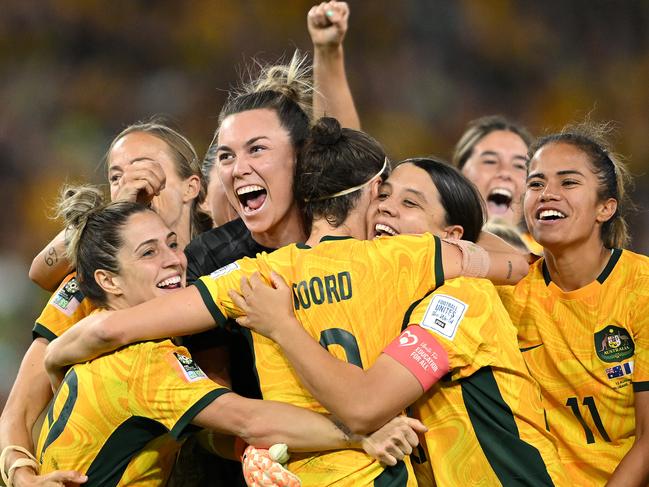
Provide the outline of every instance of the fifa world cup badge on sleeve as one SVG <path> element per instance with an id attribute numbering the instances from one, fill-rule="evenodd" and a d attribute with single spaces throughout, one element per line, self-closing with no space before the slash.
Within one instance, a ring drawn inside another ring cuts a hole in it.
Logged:
<path id="1" fill-rule="evenodd" d="M 76 278 L 72 278 L 60 290 L 56 292 L 51 301 L 51 304 L 62 312 L 67 316 L 72 316 L 80 304 L 84 297 L 79 288 Z"/>
<path id="2" fill-rule="evenodd" d="M 173 351 L 173 355 L 175 358 L 185 379 L 189 382 L 193 382 L 198 380 L 207 378 L 206 374 L 202 370 L 196 363 L 192 358 L 183 355 Z"/>

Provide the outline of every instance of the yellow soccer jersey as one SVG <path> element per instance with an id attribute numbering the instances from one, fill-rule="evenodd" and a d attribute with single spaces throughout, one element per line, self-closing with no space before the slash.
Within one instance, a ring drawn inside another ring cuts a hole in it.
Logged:
<path id="1" fill-rule="evenodd" d="M 595 281 L 578 290 L 565 293 L 552 281 L 543 260 L 536 262 L 529 275 L 513 288 L 503 288 L 500 294 L 518 331 L 520 347 L 531 374 L 540 383 L 550 431 L 556 436 L 560 456 L 575 484 L 580 486 L 603 485 L 633 444 L 635 437 L 634 392 L 649 391 L 649 258 L 628 251 L 614 250 L 607 266 Z"/>
<path id="2" fill-rule="evenodd" d="M 381 238 L 370 241 L 361 241 L 349 238 L 325 237 L 314 249 L 300 244 L 285 247 L 270 254 L 261 254 L 255 259 L 242 259 L 200 279 L 196 284 L 217 323 L 223 325 L 226 318 L 237 317 L 240 313 L 228 296 L 229 289 L 239 289 L 241 276 L 258 271 L 267 279 L 272 269 L 282 275 L 293 288 L 296 314 L 306 330 L 336 357 L 364 368 L 370 367 L 388 343 L 399 334 L 404 313 L 412 302 L 443 282 L 439 239 L 430 235 Z M 383 469 L 379 463 L 360 451 L 347 450 L 335 452 L 314 454 L 292 454 L 289 468 L 301 477 L 303 485 L 380 485 L 392 486 L 413 485 L 414 479 L 409 466 L 401 463 L 396 467 Z M 274 342 L 251 332 L 255 364 L 263 398 L 286 402 L 320 412 L 326 411 L 301 385 L 295 372 Z"/>
<path id="3" fill-rule="evenodd" d="M 175 455 L 181 444 L 179 438 L 196 415 L 217 397 L 229 391 L 208 379 L 192 360 L 185 348 L 176 346 L 169 340 L 138 343 L 71 368 L 48 410 L 38 441 L 37 456 L 42 465 L 41 473 L 47 473 L 59 469 L 80 471 L 89 476 L 84 486 L 163 486 L 174 463 Z"/>
<path id="4" fill-rule="evenodd" d="M 45 307 L 37 319 L 32 332 L 34 338 L 42 337 L 50 341 L 55 339 L 81 319 L 87 316 L 97 308 L 81 293 L 75 271 L 67 276 L 53 294 Z"/>
<path id="5" fill-rule="evenodd" d="M 506 485 L 568 485 L 553 440 L 546 430 L 538 385 L 528 373 L 516 339 L 516 331 L 491 282 L 483 279 L 458 278 L 449 281 L 424 299 L 406 318 L 407 324 L 417 325 L 426 330 L 442 347 L 447 354 L 450 371 L 414 404 L 413 412 L 430 430 L 424 435 L 428 464 L 437 486 L 483 485 L 487 486 Z M 416 337 L 405 330 L 400 341 L 401 347 L 411 347 L 418 342 L 404 339 Z M 421 481 L 420 486 L 431 482 Z"/>

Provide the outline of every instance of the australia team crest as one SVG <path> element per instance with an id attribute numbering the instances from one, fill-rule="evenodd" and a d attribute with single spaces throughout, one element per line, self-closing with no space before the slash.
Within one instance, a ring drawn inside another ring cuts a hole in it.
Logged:
<path id="1" fill-rule="evenodd" d="M 594 335 L 594 343 L 596 352 L 599 358 L 605 362 L 617 362 L 622 361 L 633 356 L 635 348 L 635 345 L 630 334 L 626 329 L 613 325 L 608 325 Z"/>

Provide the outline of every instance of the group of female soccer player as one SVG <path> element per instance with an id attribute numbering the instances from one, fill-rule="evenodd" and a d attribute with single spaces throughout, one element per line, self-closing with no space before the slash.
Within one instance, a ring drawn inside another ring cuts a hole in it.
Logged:
<path id="1" fill-rule="evenodd" d="M 581 124 L 533 141 L 526 130 L 499 116 L 473 121 L 457 145 L 452 164 L 425 156 L 391 164 L 378 141 L 361 131 L 344 73 L 342 45 L 349 11 L 343 2 L 326 2 L 309 11 L 309 28 L 314 44 L 314 96 L 300 59 L 270 68 L 227 100 L 201 172 L 195 151 L 185 137 L 158 122 L 132 125 L 117 136 L 106 153 L 111 204 L 96 187 L 67 188 L 58 208 L 65 230 L 36 258 L 29 275 L 45 287 L 57 289 L 36 322 L 33 338 L 0 421 L 0 470 L 7 485 L 241 485 L 388 485 L 648 485 L 649 388 L 647 312 L 649 268 L 647 258 L 626 250 L 627 173 L 597 125 Z M 486 221 L 501 228 L 542 256 L 530 266 L 528 256 L 482 230 Z M 270 460 L 266 447 L 285 442 L 292 454 L 285 468 Z M 30 431 L 43 410 L 47 411 L 35 446 Z M 243 478 L 240 465 L 218 460 L 214 453 L 239 461 L 246 445 Z M 50 381 L 60 386 L 53 396 Z"/>

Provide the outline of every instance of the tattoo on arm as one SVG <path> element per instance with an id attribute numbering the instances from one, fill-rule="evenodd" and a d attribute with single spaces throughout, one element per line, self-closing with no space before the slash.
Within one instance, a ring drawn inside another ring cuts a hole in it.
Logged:
<path id="1" fill-rule="evenodd" d="M 341 431 L 342 431 L 345 436 L 345 439 L 349 441 L 350 440 L 355 436 L 351 430 L 338 418 L 332 415 L 328 415 L 329 420 Z"/>
<path id="2" fill-rule="evenodd" d="M 512 263 L 509 259 L 508 262 L 508 268 L 507 279 L 510 279 L 512 274 L 513 268 Z"/>
<path id="3" fill-rule="evenodd" d="M 45 263 L 50 267 L 54 265 L 58 262 L 58 256 L 56 250 L 54 246 L 51 246 L 44 257 Z"/>

